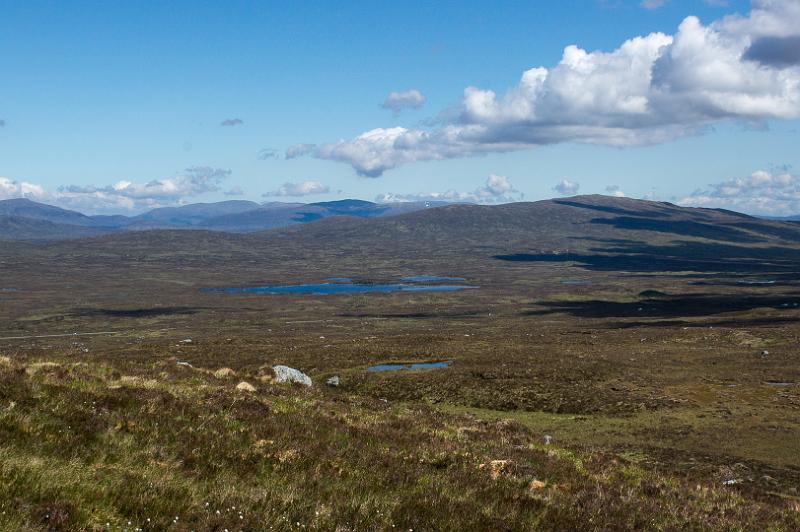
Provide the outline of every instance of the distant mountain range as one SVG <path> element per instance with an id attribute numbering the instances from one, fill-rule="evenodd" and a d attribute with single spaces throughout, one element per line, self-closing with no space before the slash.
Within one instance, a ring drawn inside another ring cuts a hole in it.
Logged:
<path id="1" fill-rule="evenodd" d="M 193 229 L 245 233 L 250 233 L 294 225 L 336 216 L 367 218 L 390 216 L 418 211 L 431 207 L 446 205 L 446 202 L 418 202 L 383 204 L 351 199 L 306 204 L 276 202 L 261 204 L 255 202 L 234 200 L 212 203 L 200 203 L 174 207 L 159 208 L 134 216 L 112 215 L 86 215 L 82 213 L 24 199 L 0 200 L 0 240 L 54 240 L 87 237 L 121 232 L 154 229 Z"/>
<path id="2" fill-rule="evenodd" d="M 46 246 L 7 242 L 0 246 L 0 263 L 23 268 L 45 256 L 73 267 L 154 264 L 183 267 L 186 261 L 222 265 L 279 264 L 284 274 L 293 270 L 349 276 L 388 268 L 481 277 L 501 264 L 516 271 L 542 262 L 553 270 L 578 265 L 585 270 L 629 275 L 684 272 L 693 286 L 716 282 L 719 274 L 738 276 L 755 285 L 800 279 L 800 222 L 766 220 L 726 210 L 682 207 L 662 202 L 603 196 L 577 196 L 550 200 L 493 205 L 453 204 L 391 216 L 336 216 L 248 234 L 214 231 L 159 230 L 119 232 L 98 237 L 56 242 Z M 63 237 L 76 236 L 96 228 L 60 225 Z M 54 228 L 18 224 L 13 228 L 21 235 Z M 346 203 L 340 206 L 373 213 L 369 205 Z M 303 205 L 301 212 L 315 214 L 313 209 Z"/>
<path id="3" fill-rule="evenodd" d="M 736 242 L 741 244 L 800 241 L 800 223 L 796 221 L 763 219 L 720 209 L 685 208 L 667 203 L 595 195 L 492 206 L 427 202 L 382 204 L 352 199 L 307 204 L 278 202 L 262 204 L 246 201 L 226 201 L 155 209 L 136 216 L 92 216 L 24 199 L 0 200 L 0 240 L 45 241 L 128 234 L 146 232 L 142 237 L 187 229 L 228 233 L 261 233 L 272 238 L 301 240 L 319 245 L 331 240 L 342 246 L 353 244 L 353 251 L 365 245 L 395 250 L 405 246 L 409 249 L 435 244 L 441 249 L 529 242 L 533 235 L 536 243 L 545 247 L 573 249 L 580 242 L 620 239 L 641 235 L 643 241 L 654 242 L 667 235 L 680 235 L 684 238 Z"/>

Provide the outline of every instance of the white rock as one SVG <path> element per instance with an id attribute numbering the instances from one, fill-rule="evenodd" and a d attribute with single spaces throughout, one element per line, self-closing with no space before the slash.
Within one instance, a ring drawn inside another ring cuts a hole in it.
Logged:
<path id="1" fill-rule="evenodd" d="M 230 368 L 224 367 L 219 369 L 214 372 L 214 376 L 219 379 L 223 379 L 236 376 L 236 372 Z"/>
<path id="2" fill-rule="evenodd" d="M 338 387 L 340 384 L 340 380 L 339 376 L 333 376 L 326 380 L 326 384 L 329 386 L 334 387 Z"/>
<path id="3" fill-rule="evenodd" d="M 298 370 L 284 365 L 278 365 L 271 367 L 275 375 L 275 381 L 279 383 L 287 382 L 292 383 L 296 382 L 308 386 L 312 386 L 312 381 L 309 376 Z"/>
<path id="4" fill-rule="evenodd" d="M 237 390 L 247 392 L 255 392 L 256 388 L 251 384 L 245 381 L 241 381 L 236 387 Z"/>

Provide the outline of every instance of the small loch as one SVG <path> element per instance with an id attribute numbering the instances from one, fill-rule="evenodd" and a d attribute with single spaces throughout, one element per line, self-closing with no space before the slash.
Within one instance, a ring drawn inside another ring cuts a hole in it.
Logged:
<path id="1" fill-rule="evenodd" d="M 453 361 L 440 361 L 436 362 L 403 364 L 380 364 L 367 367 L 367 372 L 377 372 L 400 371 L 407 370 L 411 371 L 415 370 L 432 369 L 444 368 L 449 366 Z"/>

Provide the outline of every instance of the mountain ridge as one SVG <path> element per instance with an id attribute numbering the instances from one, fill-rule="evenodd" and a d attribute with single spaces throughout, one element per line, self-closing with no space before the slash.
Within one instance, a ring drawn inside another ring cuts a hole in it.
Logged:
<path id="1" fill-rule="evenodd" d="M 352 216 L 366 218 L 387 216 L 424 209 L 442 202 L 423 202 L 383 204 L 351 199 L 303 204 L 299 203 L 267 202 L 263 204 L 242 200 L 231 200 L 208 203 L 196 203 L 172 207 L 157 208 L 134 216 L 114 215 L 89 215 L 23 198 L 0 200 L 0 216 L 4 217 L 4 224 L 0 232 L 0 240 L 53 240 L 129 231 L 165 229 L 199 229 L 239 233 L 248 233 L 283 227 L 336 216 Z M 95 230 L 77 231 L 75 227 L 95 228 Z"/>

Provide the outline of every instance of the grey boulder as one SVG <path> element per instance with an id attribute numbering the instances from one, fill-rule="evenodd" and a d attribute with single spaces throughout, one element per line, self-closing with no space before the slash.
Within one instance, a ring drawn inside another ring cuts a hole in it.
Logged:
<path id="1" fill-rule="evenodd" d="M 272 367 L 275 377 L 275 381 L 279 383 L 289 382 L 290 383 L 298 383 L 307 386 L 312 386 L 312 381 L 309 376 L 298 370 L 284 365 L 277 365 Z"/>

